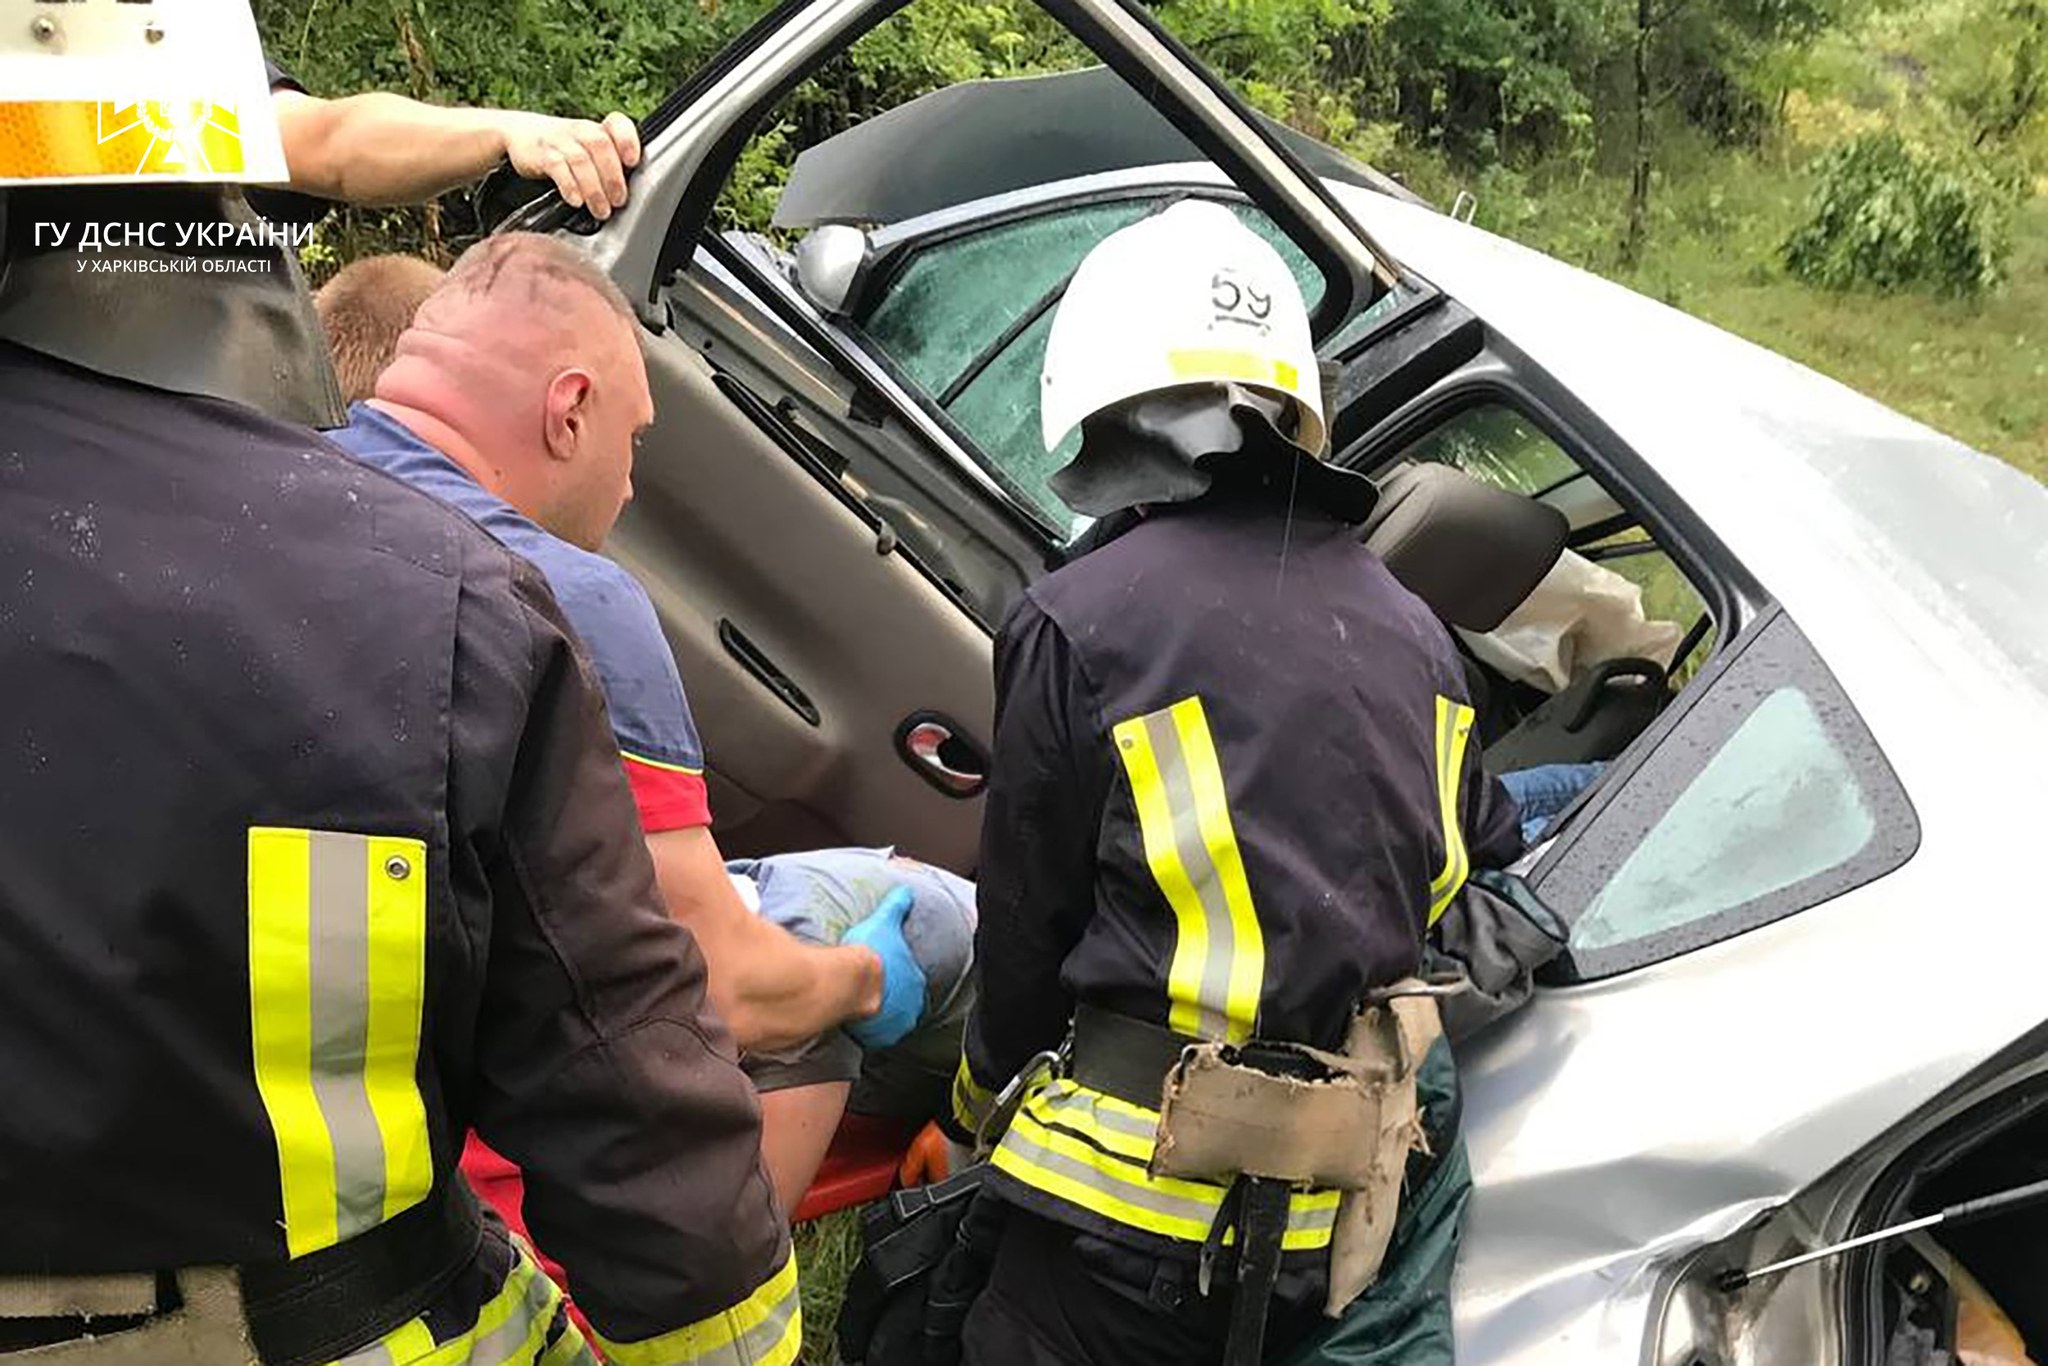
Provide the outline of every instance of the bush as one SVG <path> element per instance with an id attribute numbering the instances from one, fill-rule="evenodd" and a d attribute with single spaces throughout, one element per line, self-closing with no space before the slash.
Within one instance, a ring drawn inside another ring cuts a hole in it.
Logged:
<path id="1" fill-rule="evenodd" d="M 1960 296 L 1976 296 L 1997 287 L 2010 249 L 2007 226 L 2011 205 L 2007 191 L 1986 177 L 1952 169 L 1946 160 L 1910 146 L 1897 134 L 1889 131 L 1861 135 L 1822 157 L 1807 219 L 1782 245 L 1784 262 L 1797 278 L 1829 288 L 1867 287 L 1886 292 L 1917 287 Z"/>

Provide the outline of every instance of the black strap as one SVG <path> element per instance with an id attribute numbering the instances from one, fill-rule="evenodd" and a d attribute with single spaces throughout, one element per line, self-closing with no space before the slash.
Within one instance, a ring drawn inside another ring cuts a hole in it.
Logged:
<path id="1" fill-rule="evenodd" d="M 251 1338 L 266 1366 L 317 1366 L 378 1338 L 423 1313 L 441 1291 L 476 1255 L 482 1236 L 482 1215 L 467 1182 L 450 1176 L 425 1202 L 348 1241 L 288 1262 L 246 1266 L 239 1271 Z"/>
<path id="2" fill-rule="evenodd" d="M 1186 1047 L 1203 1044 L 1203 1040 L 1084 1003 L 1077 1007 L 1074 1020 L 1070 1075 L 1077 1084 L 1149 1110 L 1159 1110 L 1165 1081 Z"/>
<path id="3" fill-rule="evenodd" d="M 1240 1175 L 1233 1187 L 1241 1192 L 1235 1219 L 1238 1245 L 1237 1272 L 1223 1366 L 1261 1366 L 1267 1315 L 1281 1262 L 1288 1217 L 1290 1186 L 1287 1182 Z"/>

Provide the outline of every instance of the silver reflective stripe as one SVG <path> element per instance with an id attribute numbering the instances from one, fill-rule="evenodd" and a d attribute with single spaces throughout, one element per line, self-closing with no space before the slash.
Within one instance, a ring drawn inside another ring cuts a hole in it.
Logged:
<path id="1" fill-rule="evenodd" d="M 802 1348 L 801 1302 L 797 1260 L 792 1249 L 777 1270 L 739 1302 L 718 1313 L 652 1338 L 617 1343 L 597 1334 L 593 1343 L 615 1366 L 797 1366 Z"/>
<path id="2" fill-rule="evenodd" d="M 1035 1098 L 1032 1108 L 1041 1121 L 1057 1121 L 1065 1110 L 1081 1110 L 1084 1123 L 1149 1143 L 1157 1139 L 1157 1119 L 1146 1120 L 1107 1105 L 1096 1103 L 1092 1096 L 1078 1089 L 1074 1083 L 1063 1081 L 1051 1084 Z"/>
<path id="3" fill-rule="evenodd" d="M 513 1276 L 525 1268 L 530 1276 L 523 1295 L 523 1302 L 502 1323 L 471 1346 L 464 1366 L 508 1366 L 515 1362 L 530 1362 L 539 1354 L 548 1322 L 554 1315 L 557 1303 L 557 1291 L 547 1276 L 522 1258 L 514 1264 Z"/>
<path id="4" fill-rule="evenodd" d="M 1334 1229 L 1338 1210 L 1336 1203 L 1318 1207 L 1296 1207 L 1289 1212 L 1288 1227 L 1291 1231 L 1316 1231 Z"/>
<path id="5" fill-rule="evenodd" d="M 1215 1185 L 1216 1201 L 1199 1203 L 1145 1186 L 1141 1192 L 1133 1192 L 1134 1185 L 1148 1181 L 1146 1169 L 1127 1156 L 1131 1176 L 1123 1179 L 1105 1175 L 1101 1169 L 1054 1152 L 1013 1128 L 1004 1140 L 1004 1146 L 1017 1148 L 1031 1162 L 1108 1193 L 1118 1199 L 1177 1217 L 1211 1219 L 1225 1190 Z M 1106 1105 L 1092 1104 L 1091 1093 L 1066 1080 L 1053 1083 L 1026 1103 L 1025 1113 L 1048 1130 L 1088 1141 L 1087 1128 L 1098 1128 L 1151 1143 L 1156 1140 L 1156 1125 Z M 1336 1216 L 1335 1203 L 1317 1209 L 1297 1199 L 1291 1202 L 1288 1230 L 1306 1233 L 1334 1229 Z M 1105 1154 L 1102 1161 L 1105 1166 L 1119 1159 Z M 1183 1213 L 1186 1208 L 1199 1208 L 1199 1215 Z"/>
<path id="6" fill-rule="evenodd" d="M 1221 1200 L 1221 1188 L 1214 1202 L 1191 1199 L 1161 1191 L 1147 1182 L 1144 1168 L 1132 1166 L 1129 1180 L 1112 1179 L 1093 1166 L 1054 1151 L 1021 1132 L 1014 1124 L 1004 1137 L 1000 1148 L 1036 1167 L 1085 1186 L 1101 1190 L 1122 1202 L 1164 1217 L 1206 1225 L 1213 1219 Z"/>
<path id="7" fill-rule="evenodd" d="M 736 1338 L 730 1346 L 701 1360 L 743 1366 L 764 1360 L 783 1338 L 800 1306 L 800 1296 L 793 1290 L 779 1301 L 764 1320 Z"/>
<path id="8" fill-rule="evenodd" d="M 1152 713 L 1142 718 L 1156 761 L 1172 818 L 1172 838 L 1180 863 L 1200 904 L 1208 935 L 1207 951 L 1201 965 L 1199 1006 L 1204 1036 L 1219 1040 L 1228 1038 L 1229 978 L 1236 951 L 1231 915 L 1219 875 L 1203 833 L 1187 759 L 1171 710 Z"/>
<path id="9" fill-rule="evenodd" d="M 516 1252 L 504 1282 L 480 1305 L 465 1332 L 436 1342 L 423 1319 L 413 1320 L 383 1338 L 338 1361 L 332 1366 L 399 1366 L 426 1356 L 442 1366 L 531 1366 L 547 1352 L 547 1332 L 558 1316 L 561 1299 L 555 1286 L 523 1252 Z M 585 1347 L 557 1357 L 558 1362 L 581 1363 L 595 1360 Z M 485 1318 L 496 1318 L 495 1326 L 474 1337 Z M 576 1335 L 576 1328 L 564 1320 L 564 1335 Z"/>
<path id="10" fill-rule="evenodd" d="M 368 897 L 367 841 L 359 836 L 314 830 L 310 835 L 309 862 L 312 1041 L 312 1085 L 334 1146 L 337 1242 L 360 1234 L 383 1222 L 387 1171 L 383 1142 L 366 1084 L 366 1049 L 370 1015 L 367 905 Z"/>
<path id="11" fill-rule="evenodd" d="M 567 1323 L 564 1332 L 541 1356 L 542 1366 L 600 1366 L 600 1360 L 573 1323 Z"/>

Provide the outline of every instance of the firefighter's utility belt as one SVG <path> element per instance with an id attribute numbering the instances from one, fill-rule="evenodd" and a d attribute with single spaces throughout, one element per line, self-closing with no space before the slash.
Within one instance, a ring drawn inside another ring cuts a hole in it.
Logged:
<path id="1" fill-rule="evenodd" d="M 1177 1068 L 1186 1049 L 1204 1047 L 1205 1040 L 1087 1004 L 1078 1005 L 1074 1018 L 1068 1074 L 1076 1084 L 1150 1111 L 1161 1110 L 1166 1079 Z"/>
<path id="2" fill-rule="evenodd" d="M 482 1233 L 480 1210 L 465 1183 L 451 1178 L 427 1201 L 360 1235 L 292 1262 L 243 1267 L 192 1267 L 173 1271 L 71 1276 L 0 1276 L 0 1363 L 17 1351 L 34 1351 L 25 1361 L 61 1366 L 236 1366 L 261 1360 L 271 1366 L 318 1366 L 415 1318 L 476 1255 Z"/>
<path id="3" fill-rule="evenodd" d="M 1279 1267 L 1290 1191 L 1303 1187 L 1343 1191 L 1331 1247 L 1329 1314 L 1339 1314 L 1376 1279 L 1391 1235 L 1410 1152 L 1425 1145 L 1416 1088 L 1417 1073 L 1442 1029 L 1433 987 L 1412 979 L 1378 993 L 1354 1019 L 1342 1054 L 1288 1042 L 1256 1040 L 1233 1044 L 1196 1039 L 1088 1006 L 1076 1012 L 1071 1069 L 1075 1082 L 1161 1114 L 1149 1169 L 1155 1175 L 1210 1182 L 1230 1188 L 1201 1255 L 1203 1289 L 1227 1239 L 1236 1242 L 1236 1281 L 1227 1363 L 1257 1362 L 1261 1351 L 1265 1310 Z"/>

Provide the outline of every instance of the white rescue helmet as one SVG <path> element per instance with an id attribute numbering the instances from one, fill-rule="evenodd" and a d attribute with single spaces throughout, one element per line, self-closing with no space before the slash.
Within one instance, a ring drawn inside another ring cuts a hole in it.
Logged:
<path id="1" fill-rule="evenodd" d="M 256 24 L 246 0 L 69 0 L 0 0 L 0 186 L 71 184 L 143 185 L 206 182 L 282 183 L 288 179 Z"/>
<path id="2" fill-rule="evenodd" d="M 1308 317 L 1298 284 L 1278 252 L 1219 203 L 1190 199 L 1122 229 L 1095 245 L 1071 278 L 1050 330 L 1043 367 L 1040 410 L 1045 446 L 1051 452 L 1085 419 L 1118 402 L 1169 389 L 1206 384 L 1234 384 L 1290 403 L 1295 413 L 1289 440 L 1311 457 L 1322 457 L 1327 435 L 1318 365 Z"/>

